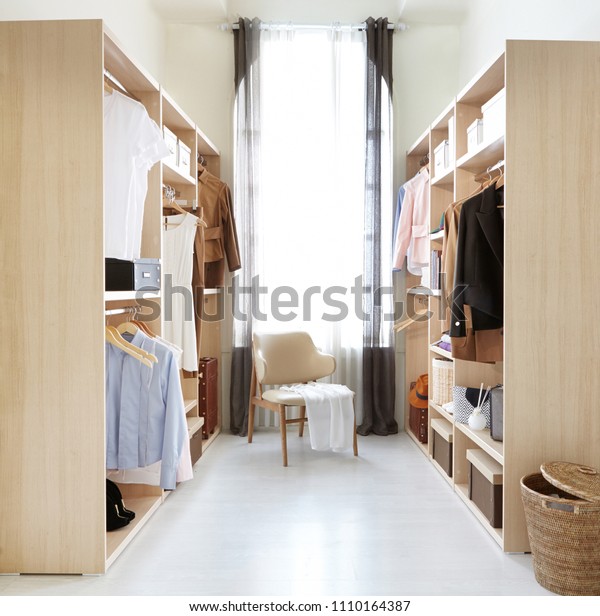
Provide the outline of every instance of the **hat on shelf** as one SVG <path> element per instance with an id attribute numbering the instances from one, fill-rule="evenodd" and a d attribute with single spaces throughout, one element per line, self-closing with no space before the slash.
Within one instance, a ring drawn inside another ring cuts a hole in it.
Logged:
<path id="1" fill-rule="evenodd" d="M 411 405 L 417 408 L 424 409 L 428 408 L 428 374 L 424 374 L 419 376 L 414 387 L 410 390 L 408 398 Z"/>

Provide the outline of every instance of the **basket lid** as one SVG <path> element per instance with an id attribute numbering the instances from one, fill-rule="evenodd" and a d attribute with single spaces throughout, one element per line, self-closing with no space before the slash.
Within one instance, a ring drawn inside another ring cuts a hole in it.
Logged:
<path id="1" fill-rule="evenodd" d="M 544 478 L 556 487 L 561 489 L 568 493 L 588 501 L 600 502 L 600 471 L 594 468 L 589 466 L 565 462 L 549 462 L 541 465 L 540 469 Z"/>

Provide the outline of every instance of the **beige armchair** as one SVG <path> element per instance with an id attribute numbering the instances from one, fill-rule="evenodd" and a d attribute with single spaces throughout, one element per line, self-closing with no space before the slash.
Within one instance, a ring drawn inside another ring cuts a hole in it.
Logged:
<path id="1" fill-rule="evenodd" d="M 299 423 L 299 437 L 303 436 L 305 422 L 307 421 L 305 401 L 298 393 L 274 388 L 264 392 L 262 385 L 286 385 L 314 381 L 330 375 L 336 370 L 335 357 L 320 352 L 315 346 L 310 336 L 305 331 L 279 334 L 253 333 L 253 368 L 251 381 L 248 424 L 248 443 L 252 443 L 255 407 L 260 406 L 280 415 L 280 425 L 283 466 L 288 466 L 287 451 L 287 424 Z M 300 417 L 288 419 L 286 413 L 289 406 L 300 406 Z M 358 456 L 358 448 L 355 418 L 353 441 L 354 456 Z"/>

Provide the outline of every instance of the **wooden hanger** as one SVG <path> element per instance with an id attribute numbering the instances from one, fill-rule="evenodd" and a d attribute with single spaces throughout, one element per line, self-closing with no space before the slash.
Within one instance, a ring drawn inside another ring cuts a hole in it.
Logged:
<path id="1" fill-rule="evenodd" d="M 134 324 L 130 321 L 127 321 L 122 323 L 117 326 L 116 330 L 121 337 L 123 333 L 128 333 L 134 336 L 139 330 L 138 326 Z M 123 338 L 125 342 L 135 349 L 137 349 L 140 354 L 151 361 L 153 363 L 158 363 L 158 360 L 156 356 L 130 343 Z"/>
<path id="2" fill-rule="evenodd" d="M 136 359 L 149 368 L 152 368 L 152 364 L 151 360 L 140 353 L 141 349 L 129 343 L 120 336 L 115 328 L 107 325 L 105 328 L 105 340 L 114 346 Z"/>
<path id="3" fill-rule="evenodd" d="M 133 319 L 132 318 L 131 323 L 135 325 L 147 335 L 152 338 L 156 338 L 157 336 L 156 335 L 144 322 Z"/>

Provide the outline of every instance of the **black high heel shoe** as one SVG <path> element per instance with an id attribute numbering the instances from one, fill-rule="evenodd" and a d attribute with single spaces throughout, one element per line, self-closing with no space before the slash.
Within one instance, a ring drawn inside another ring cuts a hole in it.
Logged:
<path id="1" fill-rule="evenodd" d="M 129 522 L 135 518 L 135 512 L 132 511 L 125 508 L 121 492 L 119 488 L 115 483 L 108 479 L 106 479 L 106 483 L 107 503 L 110 497 L 115 504 L 117 508 L 119 516 L 126 518 Z"/>

